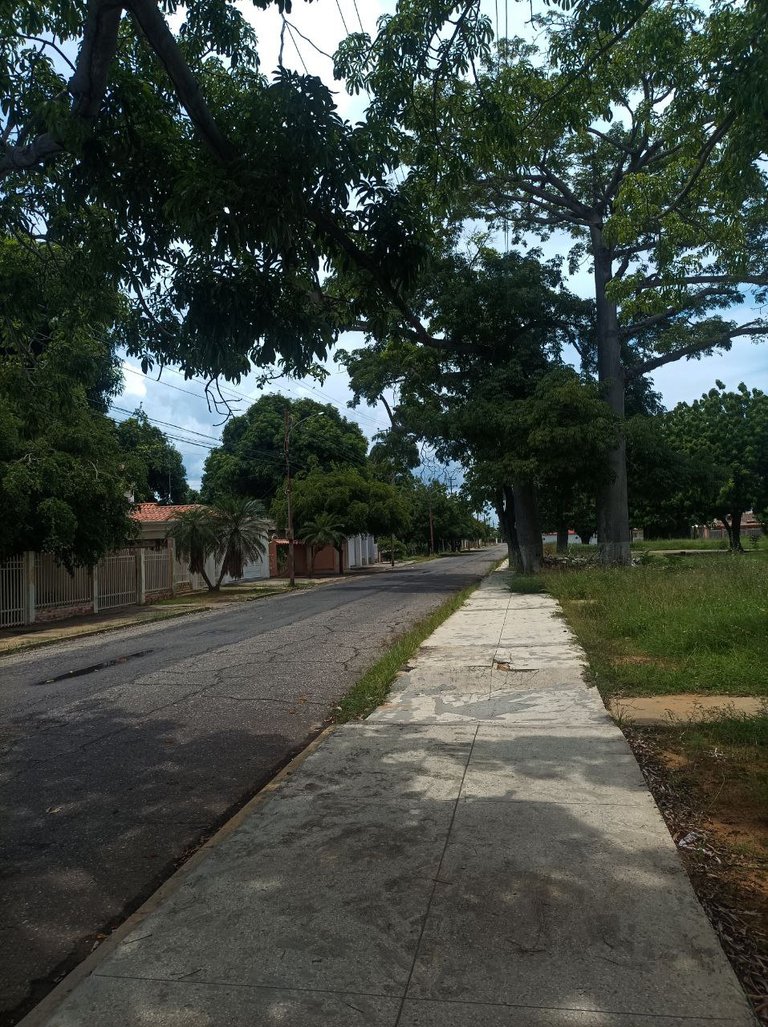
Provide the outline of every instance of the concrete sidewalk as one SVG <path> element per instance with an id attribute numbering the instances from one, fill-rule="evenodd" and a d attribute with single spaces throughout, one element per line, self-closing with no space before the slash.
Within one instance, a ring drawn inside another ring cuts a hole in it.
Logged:
<path id="1" fill-rule="evenodd" d="M 693 1027 L 700 1024 L 746 1027 L 755 1023 L 745 997 L 696 898 L 627 744 L 582 676 L 582 655 L 549 597 L 513 595 L 498 571 L 427 641 L 390 702 L 365 722 L 339 728 L 196 862 L 73 989 L 71 984 L 23 1022 L 60 1027 L 118 1023 L 127 1027 L 256 1027 L 262 1025 L 349 1027 Z"/>

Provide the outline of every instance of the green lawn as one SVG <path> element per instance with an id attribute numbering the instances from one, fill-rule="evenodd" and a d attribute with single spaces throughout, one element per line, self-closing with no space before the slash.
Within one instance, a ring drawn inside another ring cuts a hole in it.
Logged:
<path id="1" fill-rule="evenodd" d="M 586 568 L 548 571 L 541 580 L 560 603 L 587 653 L 602 694 L 644 695 L 683 692 L 768 696 L 768 552 L 762 551 L 741 556 L 665 558 L 627 569 Z M 520 578 L 521 590 L 533 590 L 533 582 Z"/>

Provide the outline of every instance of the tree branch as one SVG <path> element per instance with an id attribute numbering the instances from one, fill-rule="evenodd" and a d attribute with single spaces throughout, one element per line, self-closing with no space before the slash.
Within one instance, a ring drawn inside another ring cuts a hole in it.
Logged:
<path id="1" fill-rule="evenodd" d="M 665 280 L 656 275 L 648 276 L 633 287 L 635 292 L 642 292 L 657 288 L 665 288 L 669 286 L 688 286 L 714 284 L 720 289 L 745 285 L 768 286 L 768 274 L 760 275 L 747 274 L 743 276 L 708 274 L 681 277 Z"/>
<path id="2" fill-rule="evenodd" d="M 667 307 L 666 309 L 632 324 L 620 327 L 619 331 L 622 338 L 627 339 L 639 334 L 644 331 L 687 311 L 692 311 L 701 306 L 701 302 L 709 296 L 718 294 L 722 291 L 720 287 L 713 286 L 699 291 L 692 296 L 689 302 Z"/>
<path id="3" fill-rule="evenodd" d="M 724 120 L 722 124 L 717 128 L 704 146 L 687 182 L 672 202 L 662 213 L 662 217 L 674 212 L 682 203 L 693 188 L 704 169 L 715 146 L 722 140 L 736 120 L 736 114 L 732 111 Z"/>
<path id="4" fill-rule="evenodd" d="M 735 337 L 750 335 L 768 334 L 768 324 L 755 323 L 742 326 L 710 340 L 701 340 L 688 346 L 679 348 L 646 360 L 625 370 L 625 379 L 630 380 L 650 372 L 668 363 L 684 358 L 689 358 L 704 354 L 713 349 L 728 347 Z"/>
<path id="5" fill-rule="evenodd" d="M 149 45 L 160 60 L 173 84 L 178 98 L 204 142 L 222 163 L 229 163 L 236 155 L 236 150 L 220 128 L 204 100 L 198 82 L 189 67 L 166 21 L 154 0 L 126 0 L 126 6 L 143 33 Z"/>

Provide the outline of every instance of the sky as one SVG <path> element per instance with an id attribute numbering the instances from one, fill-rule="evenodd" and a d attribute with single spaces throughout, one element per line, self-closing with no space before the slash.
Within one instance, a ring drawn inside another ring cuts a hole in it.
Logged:
<path id="1" fill-rule="evenodd" d="M 142 374 L 137 360 L 124 360 L 125 389 L 113 406 L 114 416 L 121 420 L 140 405 L 151 420 L 165 431 L 182 454 L 191 487 L 199 488 L 205 458 L 220 438 L 223 415 L 208 407 L 202 381 L 186 381 L 182 374 L 167 367 L 160 376 Z M 364 111 L 365 97 L 349 97 L 341 83 L 333 83 L 331 61 L 318 50 L 331 54 L 347 33 L 364 29 L 373 34 L 378 17 L 394 8 L 394 0 L 315 0 L 311 4 L 295 0 L 289 22 L 316 45 L 316 50 L 296 33 L 284 35 L 283 65 L 321 77 L 335 92 L 340 115 L 356 121 Z M 737 339 L 729 353 L 667 365 L 651 376 L 667 407 L 696 399 L 720 380 L 730 389 L 744 381 L 749 387 L 768 388 L 768 346 Z M 234 413 L 241 413 L 264 392 L 280 392 L 296 398 L 307 397 L 337 406 L 349 419 L 356 421 L 369 439 L 389 426 L 383 406 L 347 408 L 351 397 L 346 374 L 331 358 L 324 364 L 329 374 L 325 381 L 282 379 L 259 390 L 255 374 L 232 386 L 221 385 Z M 266 73 L 277 65 L 280 46 L 281 19 L 275 7 L 261 12 L 245 1 L 240 6 L 257 31 L 262 67 Z M 529 5 L 511 0 L 492 0 L 486 4 L 488 14 L 495 20 L 498 5 L 500 32 L 530 37 Z M 591 278 L 585 267 L 569 280 L 569 288 L 581 295 L 590 296 Z M 554 236 L 542 246 L 545 257 L 567 254 L 569 240 Z M 352 349 L 364 343 L 360 333 L 348 333 L 340 338 L 338 348 Z M 755 315 L 747 306 L 733 309 L 728 316 L 738 321 Z"/>

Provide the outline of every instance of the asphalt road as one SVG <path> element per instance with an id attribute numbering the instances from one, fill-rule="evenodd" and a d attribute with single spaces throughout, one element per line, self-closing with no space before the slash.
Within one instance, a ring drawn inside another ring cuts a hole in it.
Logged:
<path id="1" fill-rule="evenodd" d="M 116 925 L 145 899 L 202 841 L 273 776 L 321 728 L 332 706 L 391 641 L 453 593 L 484 574 L 506 549 L 498 548 L 350 579 L 333 585 L 75 641 L 0 660 L 0 842 L 0 1024 L 12 1024 L 98 942 L 98 934 Z"/>

